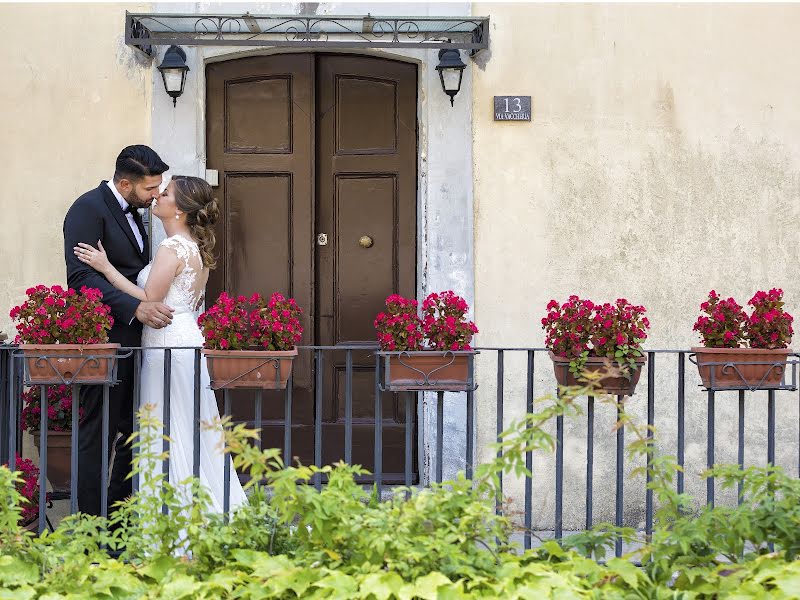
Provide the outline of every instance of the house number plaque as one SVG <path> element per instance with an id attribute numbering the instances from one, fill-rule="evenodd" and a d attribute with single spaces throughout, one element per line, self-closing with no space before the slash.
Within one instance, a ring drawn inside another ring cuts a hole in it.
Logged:
<path id="1" fill-rule="evenodd" d="M 494 96 L 494 121 L 531 121 L 531 96 Z"/>

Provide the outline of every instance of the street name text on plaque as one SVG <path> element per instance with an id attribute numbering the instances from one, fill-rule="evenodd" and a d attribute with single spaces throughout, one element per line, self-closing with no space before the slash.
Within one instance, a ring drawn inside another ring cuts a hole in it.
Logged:
<path id="1" fill-rule="evenodd" d="M 494 121 L 508 121 L 512 120 L 525 121 L 531 121 L 531 96 L 494 96 Z"/>

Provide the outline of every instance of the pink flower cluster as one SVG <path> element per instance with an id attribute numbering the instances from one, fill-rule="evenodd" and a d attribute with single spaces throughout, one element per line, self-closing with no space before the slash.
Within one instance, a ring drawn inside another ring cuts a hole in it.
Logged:
<path id="1" fill-rule="evenodd" d="M 711 348 L 738 348 L 745 336 L 745 327 L 748 318 L 742 307 L 731 297 L 723 300 L 714 290 L 710 290 L 707 301 L 701 303 L 700 307 L 702 312 L 693 326 L 693 330 L 699 332 L 704 346 Z"/>
<path id="2" fill-rule="evenodd" d="M 25 459 L 16 454 L 16 470 L 22 475 L 22 480 L 17 483 L 16 487 L 17 491 L 22 497 L 22 513 L 20 525 L 25 525 L 37 518 L 39 507 L 39 480 L 40 472 L 37 466 L 29 459 Z"/>
<path id="3" fill-rule="evenodd" d="M 250 313 L 250 323 L 253 336 L 254 344 L 269 350 L 278 351 L 287 351 L 295 347 L 302 337 L 303 328 L 300 321 L 302 311 L 298 306 L 293 298 L 286 299 L 281 293 L 274 293 L 265 307 L 263 299 L 259 299 L 257 303 L 259 308 Z"/>
<path id="4" fill-rule="evenodd" d="M 702 313 L 692 328 L 699 333 L 704 346 L 710 348 L 738 348 L 747 340 L 750 347 L 768 349 L 786 348 L 790 342 L 793 334 L 793 317 L 783 309 L 783 290 L 774 288 L 768 292 L 758 291 L 747 303 L 753 308 L 750 316 L 732 297 L 722 300 L 714 290 L 709 291 L 708 300 L 700 305 Z"/>
<path id="5" fill-rule="evenodd" d="M 774 288 L 767 292 L 759 291 L 748 301 L 748 305 L 752 306 L 753 310 L 747 321 L 747 338 L 751 348 L 764 348 L 769 349 L 786 348 L 791 341 L 793 333 L 792 323 L 794 317 L 783 310 L 783 290 Z"/>
<path id="6" fill-rule="evenodd" d="M 72 420 L 72 387 L 63 384 L 56 386 L 48 386 L 47 391 L 48 431 L 71 431 Z M 41 395 L 39 386 L 35 386 L 22 393 L 23 407 L 21 417 L 21 429 L 28 431 L 39 430 L 41 414 Z M 79 409 L 79 421 L 82 421 L 85 415 L 85 408 L 80 404 Z"/>
<path id="7" fill-rule="evenodd" d="M 646 339 L 650 323 L 645 315 L 646 309 L 642 306 L 632 304 L 626 299 L 617 299 L 615 303 L 597 304 L 590 300 L 572 295 L 562 304 L 552 299 L 547 306 L 547 314 L 540 322 L 546 334 L 545 345 L 553 354 L 573 360 L 585 360 L 588 356 L 614 358 L 621 364 L 631 357 L 641 356 L 641 345 Z"/>
<path id="8" fill-rule="evenodd" d="M 271 350 L 290 350 L 301 340 L 303 331 L 300 319 L 302 311 L 293 298 L 285 298 L 281 293 L 274 293 L 267 303 L 258 293 L 248 297 L 242 295 L 235 297 L 223 292 L 215 303 L 198 318 L 198 323 L 203 332 L 206 348 L 220 350 L 240 350 L 252 348 L 259 348 Z"/>
<path id="9" fill-rule="evenodd" d="M 418 304 L 416 300 L 406 298 L 398 294 L 392 294 L 385 299 L 386 312 L 379 313 L 374 321 L 374 326 L 377 331 L 378 341 L 382 349 L 392 351 L 417 351 L 423 349 L 424 337 L 422 330 L 422 322 L 417 313 Z"/>
<path id="10" fill-rule="evenodd" d="M 62 343 L 83 344 L 92 344 L 108 342 L 108 332 L 114 323 L 110 307 L 102 303 L 102 293 L 97 289 L 84 287 L 78 292 L 71 288 L 66 290 L 57 284 L 51 287 L 40 285 L 26 290 L 27 299 L 22 305 L 16 306 L 10 311 L 10 317 L 17 322 L 16 327 L 18 333 L 15 343 L 48 344 Z"/>
<path id="11" fill-rule="evenodd" d="M 438 293 L 432 293 L 425 298 L 422 305 L 422 317 L 418 315 L 418 302 L 395 293 L 386 298 L 386 311 L 378 314 L 374 322 L 379 344 L 384 351 L 417 351 L 427 347 L 432 349 L 457 351 L 470 350 L 470 342 L 478 330 L 474 323 L 466 319 L 469 308 L 465 300 L 449 290 Z"/>
<path id="12" fill-rule="evenodd" d="M 478 329 L 473 322 L 467 320 L 468 305 L 465 300 L 450 290 L 439 293 L 432 293 L 423 301 L 422 310 L 423 331 L 428 342 L 431 347 L 438 350 L 471 350 L 470 343 L 474 334 L 478 333 Z"/>

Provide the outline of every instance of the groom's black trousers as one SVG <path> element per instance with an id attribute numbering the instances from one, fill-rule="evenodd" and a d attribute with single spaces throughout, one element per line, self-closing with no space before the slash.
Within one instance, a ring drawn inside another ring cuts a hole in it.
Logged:
<path id="1" fill-rule="evenodd" d="M 114 449 L 114 461 L 108 489 L 108 508 L 110 513 L 114 503 L 131 495 L 132 491 L 132 480 L 126 478 L 131 470 L 132 447 L 126 443 L 133 430 L 134 361 L 132 356 L 118 361 L 117 385 L 109 389 L 109 439 L 108 444 L 109 458 Z M 101 515 L 102 430 L 103 400 L 103 386 L 82 386 L 80 392 L 81 401 L 87 411 L 79 429 L 78 452 L 78 507 L 81 512 L 94 515 Z"/>

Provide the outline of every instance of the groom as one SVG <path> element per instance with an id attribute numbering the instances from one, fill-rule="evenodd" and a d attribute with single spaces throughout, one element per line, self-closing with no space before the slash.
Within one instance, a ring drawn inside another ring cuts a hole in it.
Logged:
<path id="1" fill-rule="evenodd" d="M 71 206 L 64 221 L 64 248 L 68 286 L 78 290 L 83 286 L 99 289 L 103 294 L 103 302 L 111 307 L 114 324 L 109 334 L 110 342 L 119 343 L 123 347 L 138 347 L 141 343 L 142 323 L 158 329 L 171 323 L 172 309 L 160 302 L 142 302 L 116 289 L 99 273 L 76 258 L 73 249 L 80 241 L 95 247 L 101 240 L 110 261 L 126 278 L 135 283 L 137 275 L 149 262 L 149 240 L 137 209 L 147 208 L 159 194 L 163 174 L 169 168 L 153 149 L 143 145 L 125 147 L 117 158 L 113 181 L 102 181 L 98 187 L 80 196 Z M 109 452 L 114 445 L 115 455 L 108 495 L 108 507 L 132 494 L 131 480 L 126 478 L 131 469 L 132 450 L 125 442 L 133 430 L 133 401 L 134 367 L 133 358 L 119 359 L 118 374 L 119 384 L 109 389 Z M 83 386 L 80 391 L 81 401 L 87 413 L 79 428 L 78 443 L 78 507 L 82 513 L 101 515 L 102 423 L 103 388 L 99 386 Z"/>

